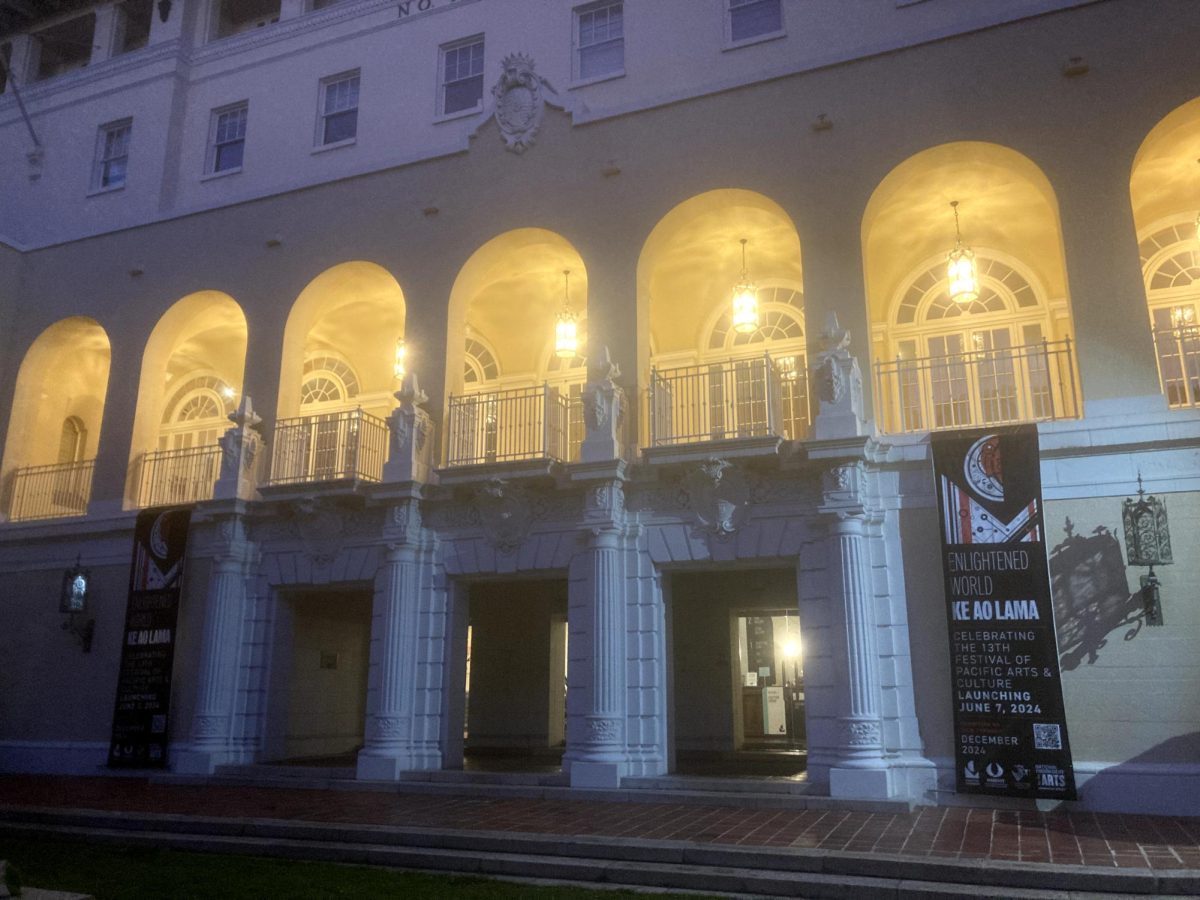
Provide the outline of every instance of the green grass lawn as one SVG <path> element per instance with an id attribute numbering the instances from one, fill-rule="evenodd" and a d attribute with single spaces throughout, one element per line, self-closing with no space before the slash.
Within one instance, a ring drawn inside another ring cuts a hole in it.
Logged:
<path id="1" fill-rule="evenodd" d="M 193 853 L 164 849 L 122 848 L 46 839 L 0 837 L 0 856 L 18 868 L 24 885 L 90 894 L 100 900 L 188 900 L 263 900 L 270 897 L 303 900 L 322 898 L 467 898 L 471 900 L 503 900 L 508 897 L 538 900 L 611 900 L 615 897 L 634 896 L 633 892 L 530 885 L 469 877 L 405 872 L 387 869 L 316 862 L 302 862 L 240 856 Z"/>

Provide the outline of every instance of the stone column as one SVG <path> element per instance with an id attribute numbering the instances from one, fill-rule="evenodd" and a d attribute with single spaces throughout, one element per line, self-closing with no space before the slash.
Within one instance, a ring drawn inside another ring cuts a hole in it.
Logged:
<path id="1" fill-rule="evenodd" d="M 866 538 L 867 513 L 862 504 L 863 474 L 861 463 L 851 462 L 833 466 L 826 474 L 823 511 L 827 518 L 827 584 L 832 603 L 832 654 L 838 681 L 844 681 L 844 689 L 840 689 L 833 765 L 830 769 L 830 795 L 857 798 L 884 798 L 893 794 L 889 767 L 884 755 L 880 709 L 880 685 L 875 613 L 871 588 L 869 550 Z"/>
<path id="2" fill-rule="evenodd" d="M 588 488 L 585 516 L 594 523 L 588 534 L 586 549 L 573 561 L 569 591 L 569 620 L 571 639 L 571 662 L 568 673 L 568 716 L 567 748 L 563 763 L 569 767 L 571 787 L 618 787 L 629 766 L 625 735 L 626 689 L 626 635 L 622 545 L 623 491 L 618 478 L 596 483 Z"/>
<path id="3" fill-rule="evenodd" d="M 173 766 L 174 772 L 190 774 L 211 774 L 218 765 L 231 761 L 232 753 L 230 746 L 236 702 L 241 636 L 247 610 L 247 579 L 250 568 L 257 560 L 257 548 L 248 541 L 241 517 L 231 516 L 216 523 L 221 537 L 214 556 L 206 603 L 204 631 L 189 749 L 176 756 Z"/>
<path id="4" fill-rule="evenodd" d="M 421 585 L 418 499 L 412 497 L 400 501 L 392 508 L 386 535 L 391 538 L 384 563 L 377 573 L 372 622 L 370 673 L 364 746 L 357 759 L 357 778 L 367 780 L 395 780 L 406 770 L 429 767 L 429 763 L 414 753 L 414 712 L 416 705 L 416 675 L 420 638 Z"/>

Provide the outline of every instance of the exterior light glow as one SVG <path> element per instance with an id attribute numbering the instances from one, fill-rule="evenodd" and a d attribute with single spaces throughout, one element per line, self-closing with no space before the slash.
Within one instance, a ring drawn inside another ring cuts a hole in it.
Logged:
<path id="1" fill-rule="evenodd" d="M 736 333 L 747 333 L 755 331 L 759 325 L 759 319 L 756 286 L 749 280 L 746 267 L 745 252 L 747 239 L 743 238 L 740 242 L 742 250 L 742 267 L 739 279 L 733 290 L 732 305 L 732 326 Z"/>
<path id="2" fill-rule="evenodd" d="M 948 290 L 951 300 L 961 305 L 974 301 L 979 296 L 978 281 L 974 253 L 962 243 L 957 207 L 959 202 L 955 200 L 950 203 L 954 211 L 956 234 L 956 244 L 947 257 Z"/>
<path id="3" fill-rule="evenodd" d="M 800 656 L 800 644 L 798 640 L 789 638 L 783 645 L 783 653 L 786 658 L 793 660 Z"/>
<path id="4" fill-rule="evenodd" d="M 221 392 L 223 397 L 228 400 L 234 399 L 236 393 L 232 387 L 227 385 L 223 387 Z"/>
<path id="5" fill-rule="evenodd" d="M 395 347 L 394 364 L 393 370 L 394 376 L 397 381 L 403 381 L 407 371 L 407 349 L 406 344 L 403 338 L 397 338 Z"/>
<path id="6" fill-rule="evenodd" d="M 780 377 L 785 381 L 790 382 L 794 382 L 798 380 L 799 372 L 796 363 L 796 356 L 785 356 L 778 359 L 777 364 Z"/>
<path id="7" fill-rule="evenodd" d="M 563 306 L 557 317 L 555 329 L 555 356 L 561 359 L 572 359 L 577 355 L 578 349 L 577 324 L 575 315 L 571 311 L 569 305 L 569 269 L 563 270 L 564 280 L 564 287 Z"/>

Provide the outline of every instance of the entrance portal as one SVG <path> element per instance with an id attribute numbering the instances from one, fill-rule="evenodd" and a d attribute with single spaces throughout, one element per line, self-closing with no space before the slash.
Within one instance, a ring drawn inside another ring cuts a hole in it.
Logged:
<path id="1" fill-rule="evenodd" d="M 276 631 L 273 696 L 277 699 L 270 727 L 274 740 L 268 740 L 269 756 L 290 763 L 326 766 L 354 766 L 356 753 L 363 746 L 371 619 L 371 593 L 369 589 L 346 591 L 313 590 L 292 592 L 280 600 Z"/>
<path id="2" fill-rule="evenodd" d="M 674 574 L 670 582 L 671 650 L 673 670 L 673 771 L 682 774 L 726 776 L 770 775 L 796 777 L 807 768 L 802 644 L 797 609 L 795 575 L 791 570 L 758 570 Z"/>
<path id="3" fill-rule="evenodd" d="M 468 588 L 469 622 L 467 631 L 464 768 L 470 770 L 542 772 L 560 771 L 565 739 L 567 634 L 567 584 L 565 580 L 476 583 Z"/>

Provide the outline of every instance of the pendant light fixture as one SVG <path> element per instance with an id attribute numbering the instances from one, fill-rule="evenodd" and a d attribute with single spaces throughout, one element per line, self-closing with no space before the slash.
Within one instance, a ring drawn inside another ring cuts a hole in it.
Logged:
<path id="1" fill-rule="evenodd" d="M 948 293 L 952 301 L 961 304 L 966 304 L 976 300 L 979 294 L 975 257 L 971 249 L 963 244 L 959 226 L 958 205 L 959 201 L 955 200 L 950 204 L 954 212 L 956 236 L 955 246 L 947 256 Z"/>
<path id="2" fill-rule="evenodd" d="M 733 290 L 732 303 L 732 325 L 735 332 L 744 334 L 755 331 L 759 325 L 759 318 L 756 286 L 748 279 L 746 264 L 746 249 L 747 239 L 741 238 L 742 265 L 739 279 Z"/>
<path id="3" fill-rule="evenodd" d="M 557 317 L 555 332 L 555 356 L 561 359 L 572 359 L 577 355 L 578 349 L 577 324 L 575 315 L 570 311 L 569 292 L 569 269 L 563 269 L 564 285 L 563 306 Z"/>

